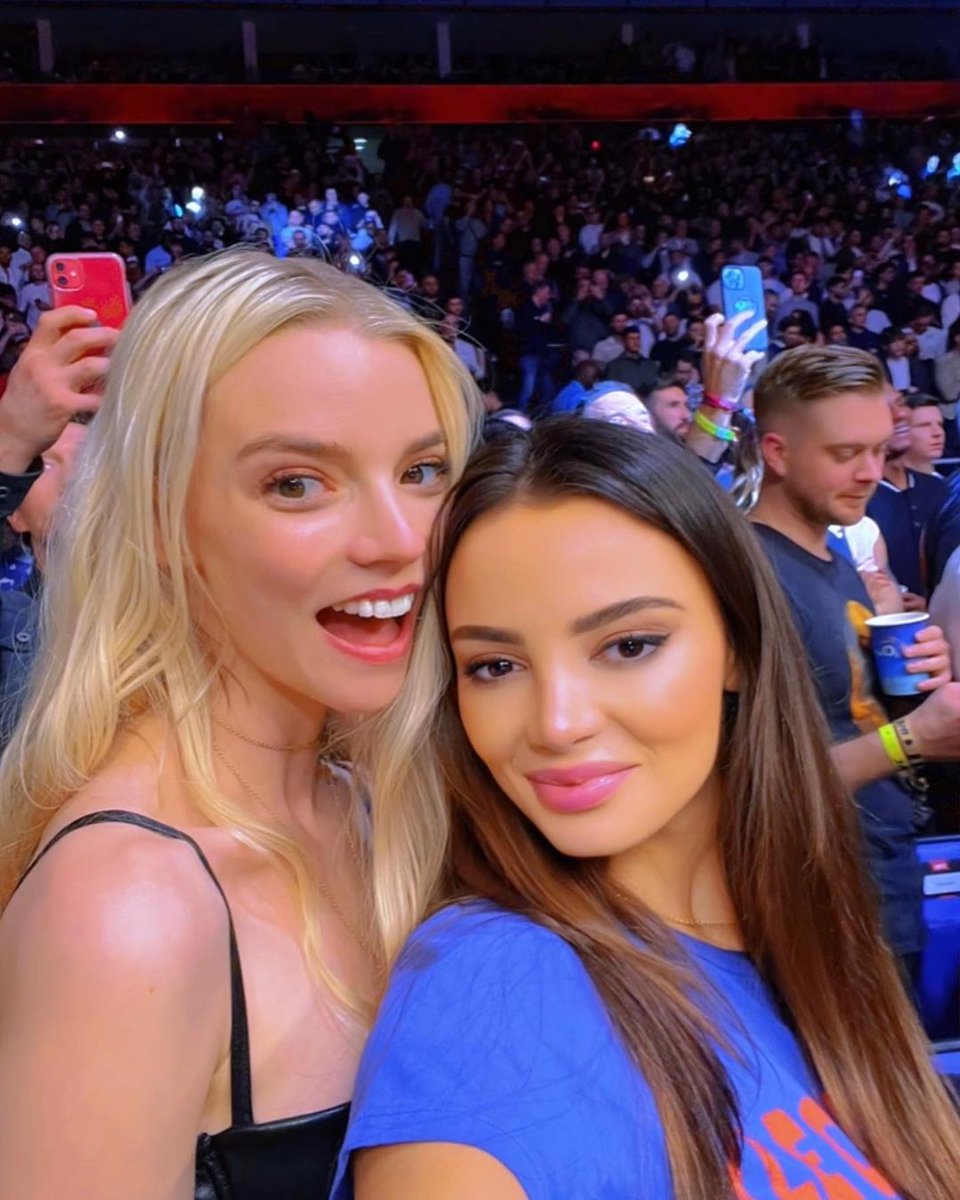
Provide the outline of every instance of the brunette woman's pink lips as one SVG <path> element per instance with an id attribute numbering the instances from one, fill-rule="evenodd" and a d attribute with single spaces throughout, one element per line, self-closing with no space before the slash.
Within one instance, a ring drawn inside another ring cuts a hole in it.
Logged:
<path id="1" fill-rule="evenodd" d="M 559 813 L 572 813 L 586 811 L 600 806 L 618 789 L 634 768 L 633 764 L 610 762 L 583 763 L 581 766 L 534 772 L 527 775 L 539 800 L 546 808 Z"/>

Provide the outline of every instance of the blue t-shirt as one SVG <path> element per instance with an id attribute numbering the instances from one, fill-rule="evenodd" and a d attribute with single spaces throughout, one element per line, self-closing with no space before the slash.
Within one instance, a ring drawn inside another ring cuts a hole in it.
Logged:
<path id="1" fill-rule="evenodd" d="M 662 1128 L 650 1092 L 616 1034 L 597 991 L 575 952 L 558 936 L 531 921 L 484 903 L 456 905 L 432 917 L 414 934 L 399 961 L 361 1063 L 349 1128 L 331 1200 L 351 1200 L 348 1155 L 359 1147 L 414 1142 L 449 1142 L 477 1147 L 502 1162 L 534 1200 L 673 1200 Z M 742 1063 L 724 1059 L 738 1098 L 744 1131 L 743 1169 L 738 1183 L 740 1200 L 771 1200 L 788 1195 L 843 1195 L 846 1200 L 889 1200 L 896 1195 L 834 1123 L 819 1097 L 818 1083 L 765 986 L 746 956 L 682 937 L 686 950 L 728 1007 L 717 1021 L 742 1057 Z"/>

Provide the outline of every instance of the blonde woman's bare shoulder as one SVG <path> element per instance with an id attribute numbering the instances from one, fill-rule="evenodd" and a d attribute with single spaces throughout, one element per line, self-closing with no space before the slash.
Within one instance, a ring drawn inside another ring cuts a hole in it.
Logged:
<path id="1" fill-rule="evenodd" d="M 30 954 L 37 969 L 45 959 L 67 968 L 74 953 L 121 974 L 125 964 L 176 968 L 177 963 L 205 963 L 214 947 L 213 960 L 221 967 L 228 934 L 227 908 L 192 847 L 178 838 L 131 822 L 144 820 L 180 827 L 163 812 L 178 807 L 165 767 L 165 750 L 154 723 L 150 721 L 120 734 L 100 769 L 58 809 L 42 832 L 33 865 L 0 920 L 0 957 L 6 940 L 43 935 L 43 951 Z M 118 819 L 93 822 L 71 829 L 76 822 L 100 814 L 115 813 Z"/>
<path id="2" fill-rule="evenodd" d="M 179 964 L 203 970 L 213 948 L 220 950 L 212 956 L 221 972 L 228 938 L 227 909 L 193 849 L 182 841 L 134 824 L 106 821 L 62 832 L 71 821 L 111 807 L 138 815 L 132 807 L 103 803 L 90 804 L 81 792 L 58 817 L 55 828 L 44 836 L 42 857 L 36 860 L 0 919 L 0 963 L 5 940 L 39 939 L 31 956 L 35 962 L 62 957 L 65 968 L 77 957 L 120 971 L 127 965 L 177 969 Z"/>
<path id="3" fill-rule="evenodd" d="M 128 1195 L 192 1196 L 193 1150 L 212 1087 L 228 1057 L 231 1010 L 227 912 L 223 900 L 191 847 L 181 841 L 131 824 L 89 823 L 52 840 L 0 917 L 0 1112 L 0 1159 L 24 1188 L 18 1195 L 94 1195 L 112 1200 Z M 51 1098 L 56 1098 L 57 1128 L 70 1128 L 45 1157 L 35 1154 L 35 1130 L 50 1120 Z M 97 797 L 97 806 L 131 808 L 106 795 Z M 83 817 L 86 797 L 78 793 L 72 813 Z"/>

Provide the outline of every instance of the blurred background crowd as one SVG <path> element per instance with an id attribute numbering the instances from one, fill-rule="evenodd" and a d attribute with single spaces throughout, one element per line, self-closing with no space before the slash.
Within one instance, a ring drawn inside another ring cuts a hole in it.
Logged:
<path id="1" fill-rule="evenodd" d="M 640 392 L 668 376 L 696 398 L 704 317 L 720 309 L 719 276 L 723 264 L 759 264 L 763 275 L 772 354 L 803 341 L 849 344 L 880 355 L 897 387 L 938 396 L 950 421 L 960 388 L 960 142 L 947 123 L 903 124 L 848 120 L 814 127 L 667 124 L 640 128 L 556 126 L 538 129 L 399 127 L 366 135 L 327 123 L 202 136 L 146 135 L 118 128 L 105 137 L 19 137 L 0 144 L 0 373 L 6 375 L 50 300 L 44 265 L 48 255 L 77 250 L 113 251 L 122 257 L 135 295 L 180 259 L 248 241 L 275 255 L 319 255 L 392 290 L 401 303 L 438 322 L 490 396 L 490 401 L 546 412 L 575 376 L 618 378 Z"/>

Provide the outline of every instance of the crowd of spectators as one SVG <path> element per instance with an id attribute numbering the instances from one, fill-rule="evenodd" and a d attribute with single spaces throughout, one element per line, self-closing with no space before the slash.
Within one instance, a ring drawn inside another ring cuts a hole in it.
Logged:
<path id="1" fill-rule="evenodd" d="M 960 390 L 960 209 L 959 132 L 927 121 L 924 125 L 716 126 L 690 132 L 669 128 L 585 130 L 569 125 L 530 131 L 491 129 L 391 129 L 376 147 L 378 170 L 371 171 L 346 131 L 319 125 L 189 139 L 23 139 L 0 146 L 0 308 L 0 374 L 8 370 L 50 299 L 43 268 L 49 253 L 108 249 L 122 255 L 135 295 L 179 259 L 245 240 L 273 253 L 321 255 L 392 290 L 402 303 L 436 320 L 497 402 L 546 411 L 584 361 L 592 365 L 576 378 L 617 379 L 641 393 L 666 382 L 696 394 L 704 318 L 719 307 L 719 271 L 724 264 L 759 263 L 765 283 L 771 354 L 804 341 L 848 342 L 882 356 L 892 381 L 905 391 L 932 393 L 952 407 Z"/>

